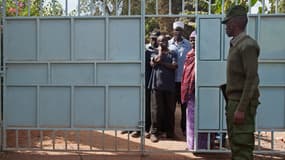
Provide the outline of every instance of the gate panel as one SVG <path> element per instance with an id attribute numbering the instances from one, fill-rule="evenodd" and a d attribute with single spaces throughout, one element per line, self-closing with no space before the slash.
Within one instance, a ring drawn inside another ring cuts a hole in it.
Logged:
<path id="1" fill-rule="evenodd" d="M 258 109 L 256 126 L 258 135 L 256 140 L 258 145 L 257 150 L 262 150 L 260 146 L 261 142 L 260 133 L 266 131 L 271 131 L 271 136 L 273 137 L 277 131 L 285 131 L 285 74 L 284 70 L 285 66 L 285 47 L 283 42 L 285 41 L 284 22 L 284 16 L 272 16 L 250 16 L 247 31 L 249 35 L 258 40 L 261 50 L 259 61 L 260 88 L 261 96 L 260 98 L 261 104 Z M 212 18 L 200 16 L 198 19 L 198 34 L 199 38 L 197 41 L 197 72 L 196 87 L 198 88 L 196 96 L 198 113 L 197 114 L 197 134 L 202 132 L 211 133 L 216 132 L 221 133 L 226 131 L 226 123 L 224 109 L 225 104 L 221 93 L 218 88 L 218 86 L 226 82 L 226 62 L 229 46 L 229 39 L 225 33 L 220 17 L 212 17 Z M 274 138 L 272 138 L 271 141 L 271 149 L 276 151 L 274 145 Z M 218 43 L 212 42 L 215 39 Z"/>
<path id="2" fill-rule="evenodd" d="M 67 128 L 78 129 L 82 128 L 127 129 L 138 130 L 138 126 L 142 120 L 141 112 L 143 92 L 142 90 L 143 80 L 142 72 L 141 39 L 141 19 L 133 17 L 131 18 L 96 18 L 7 18 L 5 22 L 5 32 L 6 37 L 4 43 L 5 48 L 4 53 L 6 70 L 4 98 L 4 128 L 23 128 L 27 127 L 32 129 L 57 128 Z"/>

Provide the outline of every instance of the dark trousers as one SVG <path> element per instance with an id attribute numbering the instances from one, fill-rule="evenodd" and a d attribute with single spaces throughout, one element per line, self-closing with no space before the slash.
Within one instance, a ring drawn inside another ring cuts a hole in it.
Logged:
<path id="1" fill-rule="evenodd" d="M 151 134 L 155 134 L 158 135 L 160 131 L 164 129 L 167 133 L 168 136 L 172 136 L 174 135 L 175 115 L 175 92 L 166 91 L 152 90 L 151 97 Z"/>
<path id="2" fill-rule="evenodd" d="M 151 101 L 150 103 L 151 95 L 151 90 L 147 89 L 145 91 L 145 131 L 148 132 L 150 131 L 151 123 Z"/>
<path id="3" fill-rule="evenodd" d="M 183 132 L 187 131 L 186 130 L 186 111 L 187 103 L 185 103 L 181 104 L 181 84 L 180 82 L 176 82 L 176 102 L 181 105 L 181 115 L 180 126 Z"/>
<path id="4" fill-rule="evenodd" d="M 239 103 L 239 101 L 237 101 L 229 100 L 226 106 L 226 113 L 227 127 L 230 145 L 231 147 L 232 156 L 232 160 L 253 160 L 254 141 L 255 122 L 256 110 L 259 103 L 259 101 L 258 100 L 254 100 L 250 102 L 245 111 L 245 120 L 243 124 L 234 124 L 234 114 Z"/>

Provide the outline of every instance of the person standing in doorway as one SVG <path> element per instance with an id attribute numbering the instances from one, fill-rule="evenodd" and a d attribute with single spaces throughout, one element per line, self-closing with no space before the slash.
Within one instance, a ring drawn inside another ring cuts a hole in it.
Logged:
<path id="1" fill-rule="evenodd" d="M 184 29 L 184 23 L 180 21 L 177 21 L 173 23 L 173 39 L 172 37 L 169 41 L 169 50 L 176 52 L 177 56 L 177 61 L 178 67 L 176 71 L 175 79 L 176 85 L 176 102 L 181 105 L 181 117 L 180 126 L 184 135 L 186 135 L 186 108 L 187 104 L 185 103 L 181 103 L 181 95 L 180 97 L 181 91 L 180 92 L 181 86 L 181 81 L 184 63 L 185 62 L 186 54 L 190 51 L 191 47 L 189 41 L 182 36 Z"/>
<path id="2" fill-rule="evenodd" d="M 151 91 L 148 87 L 149 82 L 151 74 L 152 68 L 150 64 L 151 55 L 155 54 L 158 50 L 157 49 L 158 45 L 157 40 L 158 36 L 160 36 L 160 31 L 158 30 L 153 30 L 150 34 L 150 43 L 147 44 L 145 50 L 145 90 L 145 129 L 146 133 L 147 133 L 145 137 L 148 138 L 150 138 L 150 134 L 151 118 L 150 106 L 151 104 L 150 99 Z M 131 135 L 135 138 L 140 137 L 141 134 L 140 131 L 138 131 Z"/>
<path id="3" fill-rule="evenodd" d="M 158 52 L 152 55 L 150 63 L 153 68 L 152 73 L 150 80 L 149 87 L 151 90 L 151 131 L 150 140 L 153 142 L 159 142 L 159 136 L 160 132 L 163 127 L 163 124 L 168 124 L 168 128 L 164 128 L 167 134 L 167 138 L 174 138 L 175 109 L 175 71 L 177 68 L 177 55 L 173 52 L 169 51 L 168 46 L 168 38 L 164 35 L 160 35 L 158 38 Z"/>
<path id="4" fill-rule="evenodd" d="M 260 51 L 259 45 L 255 40 L 245 33 L 246 26 L 248 21 L 246 8 L 239 5 L 237 5 L 232 7 L 227 11 L 226 16 L 222 23 L 226 25 L 226 34 L 233 39 L 230 40 L 230 47 L 227 61 L 226 84 L 226 99 L 228 100 L 226 106 L 226 113 L 227 129 L 232 155 L 232 160 L 253 160 L 253 155 L 254 145 L 255 119 L 257 106 L 259 105 L 259 98 L 260 94 L 258 88 L 259 84 L 258 67 L 258 59 Z"/>

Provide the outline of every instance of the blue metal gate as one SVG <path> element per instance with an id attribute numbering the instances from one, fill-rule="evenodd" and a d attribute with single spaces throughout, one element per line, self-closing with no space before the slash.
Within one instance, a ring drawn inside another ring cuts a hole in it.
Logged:
<path id="1" fill-rule="evenodd" d="M 196 18 L 198 36 L 197 41 L 197 48 L 196 113 L 196 145 L 197 143 L 197 134 L 201 132 L 208 133 L 208 140 L 212 134 L 223 136 L 226 131 L 224 112 L 224 103 L 218 86 L 225 82 L 225 72 L 227 53 L 229 41 L 220 22 L 224 14 L 224 0 L 221 2 L 222 9 L 218 16 L 211 12 L 212 1 L 201 1 L 195 0 L 188 1 L 195 10 L 189 14 L 185 12 L 186 0 L 181 0 L 181 5 L 179 13 L 173 13 L 172 0 L 168 0 L 168 13 L 158 10 L 166 6 L 159 6 L 158 0 L 141 0 L 138 7 L 134 0 L 122 1 L 128 9 L 126 14 L 121 15 L 122 3 L 116 0 L 116 5 L 104 4 L 102 0 L 89 1 L 90 12 L 81 11 L 80 0 L 78 0 L 77 12 L 68 13 L 68 0 L 63 0 L 65 8 L 63 15 L 57 15 L 56 7 L 52 8 L 52 15 L 43 13 L 43 5 L 41 0 L 39 16 L 30 16 L 30 0 L 25 1 L 28 5 L 28 15 L 21 15 L 19 7 L 13 12 L 13 16 L 6 16 L 6 1 L 4 0 L 2 5 L 3 39 L 3 67 L 1 73 L 3 77 L 3 139 L 3 150 L 10 150 L 32 149 L 39 150 L 65 150 L 128 151 L 145 151 L 143 135 L 135 148 L 131 142 L 128 134 L 128 140 L 124 147 L 118 143 L 118 131 L 127 130 L 144 130 L 144 58 L 145 18 Z M 284 14 L 277 13 L 278 1 L 276 1 L 276 14 L 266 15 L 263 6 L 261 14 L 249 14 L 249 24 L 246 31 L 258 41 L 261 47 L 259 74 L 260 74 L 261 100 L 257 115 L 256 150 L 260 152 L 285 152 L 282 148 L 275 148 L 276 135 L 285 131 L 285 71 L 285 50 L 284 45 L 285 27 Z M 202 152 L 229 152 L 228 147 L 223 146 L 222 138 L 220 138 L 219 147 L 212 149 L 208 143 L 208 148 Z M 269 135 L 270 148 L 263 147 L 262 135 Z M 205 3 L 208 8 L 208 12 L 198 12 L 198 3 Z M 56 142 L 58 138 L 63 138 L 65 143 L 63 148 L 57 147 Z M 155 12 L 146 13 L 146 5 L 149 1 Z M 112 147 L 105 143 L 109 135 L 114 136 Z M 83 136 L 88 136 L 90 140 L 83 147 L 81 142 Z M 100 14 L 94 15 L 95 10 L 99 10 Z M 132 11 L 132 7 L 137 7 L 138 11 Z M 37 144 L 33 144 L 34 138 L 38 140 Z M 51 4 L 55 5 L 55 0 L 50 0 Z M 12 0 L 18 5 L 20 1 Z M 195 147 L 193 151 L 201 151 Z M 82 133 L 87 130 L 88 134 Z M 44 144 L 51 141 L 49 145 Z M 12 142 L 7 140 L 12 138 Z"/>

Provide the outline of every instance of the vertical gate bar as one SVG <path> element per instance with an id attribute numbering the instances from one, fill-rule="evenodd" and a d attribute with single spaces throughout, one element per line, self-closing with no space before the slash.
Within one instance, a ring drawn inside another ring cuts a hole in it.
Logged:
<path id="1" fill-rule="evenodd" d="M 48 84 L 51 84 L 52 83 L 52 79 L 51 66 L 51 62 L 49 62 L 48 61 L 47 66 L 48 72 L 47 70 L 48 76 Z"/>
<path id="2" fill-rule="evenodd" d="M 128 132 L 128 151 L 130 151 L 130 132 Z"/>
<path id="3" fill-rule="evenodd" d="M 172 0 L 169 0 L 169 15 L 172 15 Z"/>
<path id="4" fill-rule="evenodd" d="M 79 152 L 80 148 L 80 130 L 78 130 L 76 131 L 77 137 L 77 141 L 76 139 L 77 143 L 77 149 Z"/>
<path id="5" fill-rule="evenodd" d="M 39 125 L 40 121 L 39 123 L 40 115 L 39 117 L 40 112 L 39 107 L 40 109 L 40 101 L 39 103 L 40 99 L 39 101 L 40 95 L 40 87 L 38 84 L 36 87 L 36 115 L 37 113 L 36 118 L 36 127 L 39 128 L 40 124 Z"/>
<path id="6" fill-rule="evenodd" d="M 185 13 L 185 2 L 186 1 L 182 0 L 182 15 L 186 14 Z"/>
<path id="7" fill-rule="evenodd" d="M 116 143 L 118 143 L 117 130 L 113 131 L 115 132 L 115 151 L 118 151 L 118 144 Z"/>
<path id="8" fill-rule="evenodd" d="M 16 134 L 15 132 L 16 143 L 16 147 L 18 150 L 19 146 L 19 142 L 18 139 L 19 141 L 18 136 L 19 136 L 18 133 L 18 129 L 15 130 Z"/>
<path id="9" fill-rule="evenodd" d="M 106 16 L 105 21 L 105 29 L 106 27 L 105 32 L 105 38 L 106 36 L 105 41 L 105 60 L 108 60 L 109 58 L 109 43 L 108 45 L 109 39 L 109 18 L 110 17 Z"/>
<path id="10" fill-rule="evenodd" d="M 67 132 L 68 131 L 64 130 L 64 136 L 65 146 L 65 150 L 66 152 L 68 148 L 67 147 Z"/>
<path id="11" fill-rule="evenodd" d="M 222 0 L 222 13 L 221 13 L 223 17 L 224 15 L 224 0 Z"/>
<path id="12" fill-rule="evenodd" d="M 103 136 L 102 141 L 103 147 L 102 145 L 102 150 L 105 151 L 105 130 L 102 130 L 102 136 Z"/>
<path id="13" fill-rule="evenodd" d="M 105 129 L 108 128 L 109 124 L 109 103 L 108 98 L 109 100 L 108 96 L 109 98 L 109 86 L 105 86 L 105 107 L 106 105 L 105 110 Z"/>
<path id="14" fill-rule="evenodd" d="M 208 3 L 208 15 L 211 15 L 211 0 L 209 0 Z"/>
<path id="15" fill-rule="evenodd" d="M 90 16 L 91 16 L 95 15 L 93 13 L 94 5 L 92 1 L 90 1 L 90 7 L 89 5 L 90 12 Z"/>
<path id="16" fill-rule="evenodd" d="M 97 64 L 95 61 L 93 64 L 93 84 L 96 84 L 97 82 L 97 74 L 96 76 L 97 70 Z"/>
<path id="17" fill-rule="evenodd" d="M 256 31 L 257 29 L 256 39 L 259 44 L 261 44 L 260 39 L 260 30 L 261 22 L 261 18 L 260 14 L 258 14 L 257 19 L 257 25 L 258 23 L 257 27 Z"/>
<path id="18" fill-rule="evenodd" d="M 43 1 L 40 1 L 40 7 L 39 5 L 40 11 L 40 16 L 43 16 Z"/>
<path id="19" fill-rule="evenodd" d="M 43 130 L 40 130 L 40 148 L 42 151 L 43 147 Z"/>
<path id="20" fill-rule="evenodd" d="M 3 133 L 3 139 L 0 141 L 3 141 L 3 145 L 1 149 L 1 151 L 6 148 L 7 148 L 7 132 L 5 128 L 6 127 L 3 127 L 3 131 L 2 130 L 1 135 Z M 2 144 L 2 143 L 1 142 L 1 144 Z"/>
<path id="21" fill-rule="evenodd" d="M 155 8 L 156 7 L 155 9 L 156 13 L 154 14 L 158 15 L 158 0 L 156 0 Z"/>
<path id="22" fill-rule="evenodd" d="M 211 137 L 210 139 L 211 132 L 207 132 L 207 150 L 211 149 L 210 148 L 210 143 Z M 199 143 L 199 142 L 198 141 L 198 143 Z"/>
<path id="23" fill-rule="evenodd" d="M 247 5 L 248 9 L 248 13 L 251 14 L 251 8 L 250 10 L 251 6 L 251 0 L 248 0 L 248 4 Z"/>
<path id="24" fill-rule="evenodd" d="M 89 143 L 90 151 L 92 151 L 92 147 L 93 141 L 92 136 L 93 138 L 92 134 L 92 130 L 89 130 L 89 139 L 90 145 Z"/>
<path id="25" fill-rule="evenodd" d="M 265 12 L 265 2 L 266 1 L 262 0 L 262 14 L 266 13 Z"/>
<path id="26" fill-rule="evenodd" d="M 278 13 L 277 9 L 278 10 L 277 4 L 278 6 L 278 0 L 275 0 L 274 4 L 275 6 L 275 12 L 273 13 L 277 14 Z"/>
<path id="27" fill-rule="evenodd" d="M 74 97 L 75 99 L 74 92 L 74 86 L 69 86 L 71 87 L 70 100 L 70 127 L 73 128 L 74 128 L 74 122 L 73 121 L 75 112 L 74 114 Z"/>
<path id="28" fill-rule="evenodd" d="M 2 118 L 3 118 L 3 110 L 4 106 L 3 108 L 4 105 L 1 105 L 0 120 L 0 152 L 2 152 L 4 147 L 2 143 L 3 143 L 4 139 L 3 140 L 4 134 L 4 122 Z M 2 14 L 2 16 L 0 18 L 0 25 L 3 26 L 3 22 L 2 24 L 4 16 L 3 15 L 3 9 L 4 11 L 3 3 L 5 3 L 3 0 L 2 3 L 0 5 L 3 7 L 1 11 L 0 9 L 0 11 Z M 0 30 L 0 44 L 2 44 L 2 34 L 2 30 Z M 0 46 L 1 58 L 2 56 L 2 45 Z M 2 66 L 1 65 L 0 72 L 4 71 L 3 70 Z M 1 98 L 3 96 L 1 92 L 0 93 Z M 4 59 L 0 58 L 1 63 L 2 61 Z M 1 104 L 3 104 L 2 102 L 1 100 Z M 2 86 L 4 85 L 1 84 L 1 86 Z M 1 88 L 0 88 L 2 91 L 2 87 Z"/>
<path id="29" fill-rule="evenodd" d="M 145 48 L 145 21 L 146 9 L 144 0 L 142 0 L 141 5 L 141 13 L 142 11 L 141 17 L 141 35 L 140 33 L 141 41 L 141 45 L 140 50 L 141 54 L 141 64 L 140 62 L 141 68 L 141 74 L 142 72 L 144 76 L 141 77 L 141 85 L 140 90 L 141 88 L 141 94 L 140 98 L 142 103 L 140 103 L 140 115 L 141 117 L 139 122 L 143 124 L 138 124 L 143 127 L 141 127 L 140 146 L 141 154 L 143 155 L 145 150 L 144 145 L 145 147 L 145 140 L 144 136 L 145 128 L 145 101 L 144 96 L 145 96 L 144 92 L 145 85 L 146 85 L 144 80 L 145 80 L 145 59 L 144 52 L 145 52 L 143 48 Z M 170 12 L 169 12 L 171 15 L 171 4 L 169 4 L 170 8 L 169 9 Z"/>
<path id="30" fill-rule="evenodd" d="M 40 46 L 40 19 L 38 18 L 36 18 L 36 58 L 37 62 L 39 59 L 39 55 L 40 49 L 39 44 Z"/>
<path id="31" fill-rule="evenodd" d="M 115 15 L 118 16 L 119 16 L 117 10 L 118 12 L 118 0 L 115 0 Z"/>
<path id="32" fill-rule="evenodd" d="M 56 7 L 55 9 L 55 0 L 52 0 L 52 6 L 53 4 L 52 8 L 53 10 L 52 15 L 55 16 L 56 16 L 55 11 Z"/>
<path id="33" fill-rule="evenodd" d="M 79 18 L 80 14 L 80 0 L 77 0 L 78 4 L 77 8 L 78 12 L 77 15 Z"/>
<path id="34" fill-rule="evenodd" d="M 57 131 L 53 130 L 52 133 L 52 149 L 55 150 L 55 132 Z"/>
<path id="35" fill-rule="evenodd" d="M 2 21 L 4 21 L 4 20 L 6 16 L 6 0 L 3 0 L 2 3 L 3 7 L 1 11 L 2 13 L 2 19 L 3 17 Z M 4 25 L 4 22 L 2 22 L 3 23 Z"/>
<path id="36" fill-rule="evenodd" d="M 260 138 L 261 136 L 260 135 L 261 131 L 258 131 L 258 150 L 260 150 L 260 144 L 261 146 Z"/>
<path id="37" fill-rule="evenodd" d="M 28 148 L 32 148 L 31 143 L 31 130 L 27 130 L 28 140 Z"/>
<path id="38" fill-rule="evenodd" d="M 14 1 L 16 5 L 16 15 L 17 17 L 19 13 L 18 0 L 14 0 Z"/>
<path id="39" fill-rule="evenodd" d="M 70 55 L 71 53 L 70 58 L 72 62 L 75 58 L 75 52 L 74 54 L 75 50 L 74 52 L 75 48 L 75 43 L 74 45 L 75 41 L 74 42 L 75 37 L 74 32 L 75 32 L 74 27 L 74 18 L 71 18 L 70 23 Z"/>
<path id="40" fill-rule="evenodd" d="M 271 130 L 271 150 L 274 150 L 274 143 L 275 145 L 274 140 L 274 130 Z"/>
<path id="41" fill-rule="evenodd" d="M 198 0 L 195 0 L 195 15 L 198 15 Z"/>
<path id="42" fill-rule="evenodd" d="M 219 137 L 220 135 L 219 144 L 219 149 L 222 149 L 223 145 L 225 142 L 224 141 L 224 137 L 223 139 L 224 133 L 221 131 L 220 130 Z"/>
<path id="43" fill-rule="evenodd" d="M 28 0 L 28 16 L 31 16 L 30 11 L 31 13 L 31 2 L 30 1 L 32 0 Z"/>
<path id="44" fill-rule="evenodd" d="M 128 0 L 128 14 L 130 17 L 131 13 L 131 0 Z"/>
<path id="45" fill-rule="evenodd" d="M 68 0 L 65 0 L 65 15 L 68 16 Z"/>

